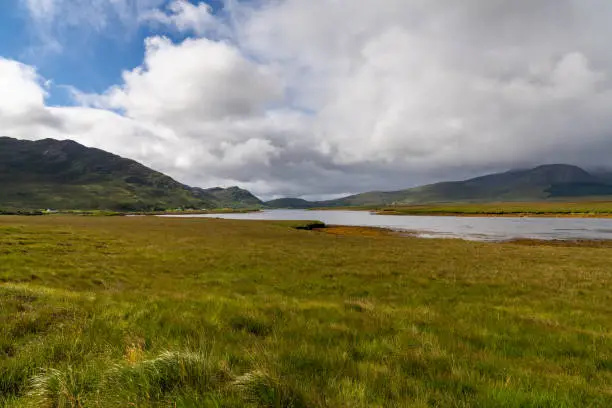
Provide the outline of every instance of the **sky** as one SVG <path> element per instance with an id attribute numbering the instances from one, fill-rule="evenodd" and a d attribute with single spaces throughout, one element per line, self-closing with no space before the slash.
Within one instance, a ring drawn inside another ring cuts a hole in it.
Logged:
<path id="1" fill-rule="evenodd" d="M 612 33 L 612 1 L 604 0 L 213 0 L 1 0 L 0 5 L 0 135 L 33 140 L 47 138 L 68 139 L 137 160 L 184 183 L 201 187 L 239 185 L 264 198 L 295 196 L 316 199 L 374 190 L 394 190 L 441 180 L 456 180 L 491 172 L 554 163 L 566 163 L 588 167 L 609 167 L 612 154 L 612 59 L 609 43 Z"/>

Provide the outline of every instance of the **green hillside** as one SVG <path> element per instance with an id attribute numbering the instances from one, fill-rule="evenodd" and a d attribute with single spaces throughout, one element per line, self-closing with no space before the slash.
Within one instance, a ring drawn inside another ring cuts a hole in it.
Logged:
<path id="1" fill-rule="evenodd" d="M 222 188 L 217 187 L 208 189 L 190 188 L 195 195 L 202 194 L 206 197 L 210 197 L 215 204 L 216 209 L 225 207 L 232 208 L 256 208 L 262 206 L 262 201 L 247 190 L 242 189 L 238 187 Z"/>
<path id="2" fill-rule="evenodd" d="M 265 203 L 266 206 L 270 208 L 297 209 L 301 209 L 315 207 L 317 203 L 297 198 L 282 198 L 280 199 L 272 200 Z"/>
<path id="3" fill-rule="evenodd" d="M 37 209 L 48 208 L 60 210 L 73 209 L 101 209 L 125 211 L 162 210 L 177 208 L 190 208 L 197 209 L 227 207 L 241 208 L 257 206 L 262 203 L 249 192 L 237 188 L 205 190 L 184 185 L 163 174 L 138 163 L 98 149 L 89 148 L 69 140 L 61 141 L 50 139 L 31 141 L 0 137 L 0 209 Z"/>
<path id="4" fill-rule="evenodd" d="M 389 192 L 369 192 L 329 201 L 305 202 L 302 208 L 323 207 L 371 206 L 400 205 L 457 202 L 537 201 L 583 197 L 588 198 L 612 196 L 612 177 L 608 174 L 591 174 L 578 167 L 564 164 L 552 164 L 525 170 L 516 170 L 484 176 L 463 181 L 443 182 L 404 190 Z M 266 203 L 266 205 L 275 208 L 280 208 L 287 199 Z"/>

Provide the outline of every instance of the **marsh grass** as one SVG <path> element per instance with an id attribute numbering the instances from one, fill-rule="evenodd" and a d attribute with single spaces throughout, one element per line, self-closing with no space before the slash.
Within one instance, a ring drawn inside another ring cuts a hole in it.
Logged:
<path id="1" fill-rule="evenodd" d="M 406 238 L 386 234 L 361 235 L 354 231 L 341 235 L 295 230 L 296 223 L 187 219 L 47 216 L 43 217 L 0 217 L 0 407 L 538 407 L 612 407 L 612 291 L 612 246 L 529 242 L 499 244 Z"/>

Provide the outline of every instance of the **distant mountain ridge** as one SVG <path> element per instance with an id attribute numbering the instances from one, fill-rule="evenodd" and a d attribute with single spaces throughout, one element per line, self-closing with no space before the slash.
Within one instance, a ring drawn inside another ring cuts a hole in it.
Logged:
<path id="1" fill-rule="evenodd" d="M 612 197 L 612 172 L 603 171 L 590 173 L 579 167 L 565 164 L 542 165 L 531 169 L 510 171 L 482 176 L 462 181 L 443 182 L 397 191 L 374 191 L 333 200 L 313 202 L 297 198 L 282 198 L 264 203 L 248 191 L 237 187 L 204 189 L 187 186 L 163 174 L 134 161 L 98 149 L 86 147 L 73 141 L 48 139 L 31 141 L 0 137 L 0 209 L 102 209 L 124 211 L 165 210 L 178 208 L 193 209 L 234 208 L 298 208 L 402 205 L 455 202 L 533 201 L 570 198 Z"/>
<path id="2" fill-rule="evenodd" d="M 305 209 L 309 208 L 316 207 L 319 202 L 311 202 L 303 199 L 295 198 L 280 198 L 282 199 L 277 199 L 266 202 L 265 201 L 265 205 L 270 208 L 300 209 Z"/>
<path id="3" fill-rule="evenodd" d="M 385 192 L 368 192 L 333 200 L 313 202 L 296 199 L 280 199 L 264 203 L 268 208 L 295 208 L 369 206 L 401 205 L 456 202 L 532 201 L 568 198 L 612 196 L 612 174 L 608 173 L 592 174 L 579 167 L 565 164 L 549 164 L 525 170 L 515 170 L 482 176 L 463 181 L 443 182 L 397 191 Z"/>
<path id="4" fill-rule="evenodd" d="M 226 207 L 233 208 L 259 207 L 263 203 L 248 191 L 235 187 L 227 189 L 217 188 L 208 189 L 192 188 L 137 162 L 98 149 L 86 147 L 74 141 L 49 139 L 30 141 L 0 136 L 0 208 L 31 209 L 101 209 L 125 211 L 161 210 L 180 208 L 205 209 Z"/>

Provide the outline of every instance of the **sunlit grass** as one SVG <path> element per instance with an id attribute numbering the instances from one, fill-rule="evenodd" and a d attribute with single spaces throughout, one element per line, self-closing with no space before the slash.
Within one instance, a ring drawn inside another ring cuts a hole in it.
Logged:
<path id="1" fill-rule="evenodd" d="M 0 217 L 0 406 L 15 407 L 425 407 L 612 407 L 612 291 L 612 247 L 551 243 L 494 244 L 448 240 L 424 240 L 351 229 L 322 232 L 295 230 L 296 223 L 189 219 L 48 216 L 44 217 Z"/>

